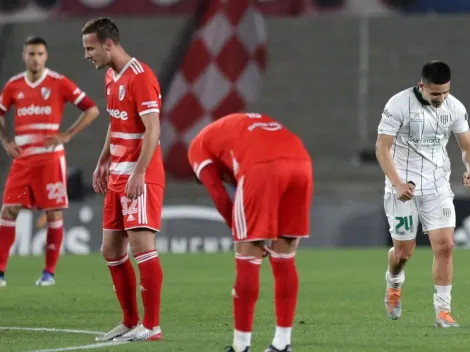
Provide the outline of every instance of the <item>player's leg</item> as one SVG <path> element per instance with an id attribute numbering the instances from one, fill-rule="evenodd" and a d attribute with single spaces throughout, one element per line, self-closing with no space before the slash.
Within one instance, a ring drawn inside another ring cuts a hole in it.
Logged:
<path id="1" fill-rule="evenodd" d="M 227 348 L 227 351 L 245 352 L 250 350 L 255 309 L 259 294 L 259 282 L 260 268 L 264 251 L 264 240 L 276 239 L 277 225 L 277 196 L 276 179 L 270 173 L 266 165 L 256 165 L 245 176 L 241 177 L 238 183 L 234 199 L 232 229 L 235 246 L 236 277 L 232 292 L 234 323 L 233 345 Z"/>
<path id="2" fill-rule="evenodd" d="M 137 300 L 137 292 L 136 275 L 134 269 L 127 252 L 128 244 L 128 238 L 127 233 L 124 229 L 124 225 L 120 198 L 118 193 L 108 190 L 104 203 L 103 216 L 103 241 L 101 251 L 103 256 L 107 263 L 112 278 L 114 290 L 120 304 L 123 315 L 122 322 L 116 327 L 104 335 L 96 338 L 97 341 L 109 341 L 114 339 L 127 333 L 137 326 L 139 321 L 139 316 Z"/>
<path id="3" fill-rule="evenodd" d="M 45 253 L 45 265 L 41 277 L 36 282 L 36 286 L 50 286 L 55 285 L 55 270 L 60 254 L 63 237 L 63 214 L 62 210 L 46 210 L 47 230 Z"/>
<path id="4" fill-rule="evenodd" d="M 453 256 L 455 217 L 455 211 L 453 203 L 453 194 L 431 196 L 424 196 L 422 201 L 419 205 L 423 220 L 423 231 L 428 234 L 432 249 L 434 254 L 433 267 L 432 271 L 435 290 L 433 300 L 436 317 L 436 326 L 445 328 L 459 326 L 451 316 L 451 295 L 453 276 Z"/>
<path id="5" fill-rule="evenodd" d="M 50 286 L 55 284 L 54 274 L 56 265 L 60 256 L 63 234 L 63 214 L 62 210 L 68 208 L 67 183 L 66 165 L 65 156 L 56 159 L 52 159 L 50 163 L 34 167 L 33 170 L 30 185 L 37 208 L 46 211 L 47 225 L 47 231 L 45 251 L 45 266 L 40 277 L 36 282 L 36 286 Z"/>
<path id="6" fill-rule="evenodd" d="M 0 287 L 6 286 L 5 275 L 6 269 L 10 251 L 15 240 L 16 224 L 16 220 L 21 208 L 30 208 L 34 206 L 34 202 L 32 198 L 31 188 L 29 186 L 29 175 L 31 170 L 23 166 L 13 162 L 3 192 L 3 205 L 0 217 Z"/>
<path id="7" fill-rule="evenodd" d="M 313 175 L 311 163 L 306 163 L 285 161 L 280 166 L 284 172 L 281 180 L 282 192 L 279 208 L 279 223 L 278 230 L 279 238 L 273 241 L 267 250 L 274 278 L 274 289 L 276 320 L 276 326 L 273 341 L 265 352 L 286 352 L 291 351 L 291 339 L 293 323 L 296 310 L 299 288 L 299 278 L 295 261 L 296 250 L 300 239 L 308 237 L 310 232 L 310 213 L 313 191 Z"/>
<path id="8" fill-rule="evenodd" d="M 384 207 L 389 225 L 389 229 L 393 242 L 393 246 L 388 253 L 388 267 L 385 274 L 386 290 L 384 302 L 386 311 L 389 317 L 394 320 L 401 318 L 401 288 L 405 280 L 405 276 L 404 267 L 414 252 L 417 230 L 419 219 L 416 204 L 416 197 L 409 201 L 403 202 L 397 199 L 395 194 L 387 193 L 384 197 Z"/>
<path id="9" fill-rule="evenodd" d="M 138 265 L 140 276 L 140 288 L 144 310 L 144 316 L 141 324 L 131 331 L 121 337 L 116 339 L 116 341 L 143 341 L 160 340 L 162 336 L 160 325 L 160 314 L 161 292 L 163 277 L 162 269 L 157 251 L 155 245 L 155 233 L 160 229 L 164 190 L 161 186 L 154 184 L 149 184 L 144 186 L 144 193 L 138 198 L 133 200 L 123 197 L 123 201 L 126 202 L 124 218 L 125 226 L 128 234 L 131 251 Z"/>
<path id="10" fill-rule="evenodd" d="M 10 250 L 15 240 L 16 223 L 16 219 L 21 209 L 21 206 L 5 206 L 1 209 L 0 222 L 0 287 L 5 287 L 6 283 L 5 274 L 8 261 L 9 255 Z"/>

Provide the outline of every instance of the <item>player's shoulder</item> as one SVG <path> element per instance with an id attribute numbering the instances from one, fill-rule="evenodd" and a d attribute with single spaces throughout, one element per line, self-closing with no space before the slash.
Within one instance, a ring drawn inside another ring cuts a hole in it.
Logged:
<path id="1" fill-rule="evenodd" d="M 47 69 L 46 74 L 47 72 L 47 77 L 48 77 L 54 80 L 61 80 L 65 78 L 67 78 L 62 74 L 57 72 L 49 69 Z"/>
<path id="2" fill-rule="evenodd" d="M 130 70 L 128 70 L 133 77 L 138 77 L 138 79 L 147 78 L 157 79 L 156 78 L 156 76 L 154 72 L 150 67 L 150 66 L 145 63 L 144 62 L 137 59 L 133 58 L 129 66 Z"/>
<path id="3" fill-rule="evenodd" d="M 399 92 L 390 97 L 385 106 L 385 108 L 388 112 L 392 112 L 399 113 L 400 111 L 404 111 L 408 110 L 411 101 L 414 96 L 414 87 L 410 87 Z"/>
<path id="4" fill-rule="evenodd" d="M 24 79 L 26 72 L 22 71 L 24 72 L 18 73 L 12 76 L 7 80 L 6 85 L 19 84 L 17 83 L 25 82 Z"/>
<path id="5" fill-rule="evenodd" d="M 405 103 L 408 104 L 410 100 L 410 98 L 414 96 L 414 87 L 410 87 L 410 88 L 405 89 L 395 94 L 388 100 L 388 104 L 401 104 Z"/>
<path id="6" fill-rule="evenodd" d="M 459 112 L 466 111 L 466 109 L 463 103 L 457 98 L 451 94 L 449 94 L 446 100 L 446 103 L 450 111 Z"/>

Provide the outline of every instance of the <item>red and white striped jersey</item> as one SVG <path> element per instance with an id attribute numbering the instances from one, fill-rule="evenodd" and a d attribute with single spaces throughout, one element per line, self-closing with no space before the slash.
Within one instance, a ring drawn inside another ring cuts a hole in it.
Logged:
<path id="1" fill-rule="evenodd" d="M 111 156 L 109 188 L 117 192 L 123 191 L 128 179 L 134 170 L 141 151 L 145 128 L 141 117 L 150 113 L 160 113 L 161 105 L 161 97 L 159 83 L 155 75 L 147 65 L 137 60 L 133 57 L 118 74 L 110 68 L 106 75 L 105 82 L 107 102 L 107 110 L 110 116 L 111 132 L 111 143 L 110 148 Z M 164 187 L 165 179 L 160 143 L 156 149 L 145 173 L 145 183 L 150 184 L 158 184 Z"/>
<path id="2" fill-rule="evenodd" d="M 65 105 L 68 102 L 78 105 L 85 97 L 85 93 L 78 88 L 76 84 L 66 77 L 46 68 L 41 78 L 34 82 L 30 81 L 25 72 L 13 76 L 5 85 L 0 98 L 0 119 L 13 105 L 15 109 L 15 116 L 14 125 L 15 141 L 22 150 L 21 155 L 13 161 L 22 163 L 35 164 L 47 163 L 53 158 L 64 156 L 64 149 L 63 145 L 48 148 L 44 147 L 43 140 L 44 136 L 53 135 L 59 133 Z"/>

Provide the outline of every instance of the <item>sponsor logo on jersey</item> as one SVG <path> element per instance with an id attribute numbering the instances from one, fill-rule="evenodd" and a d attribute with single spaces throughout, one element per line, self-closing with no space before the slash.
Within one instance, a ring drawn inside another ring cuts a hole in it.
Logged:
<path id="1" fill-rule="evenodd" d="M 113 109 L 107 108 L 107 110 L 111 117 L 122 120 L 124 120 L 124 121 L 128 119 L 128 113 L 125 111 L 121 111 L 117 109 Z"/>
<path id="2" fill-rule="evenodd" d="M 157 101 L 150 101 L 146 102 L 142 102 L 142 106 L 144 106 L 148 108 L 158 108 L 158 104 Z"/>
<path id="3" fill-rule="evenodd" d="M 30 106 L 26 107 L 18 108 L 17 111 L 17 115 L 20 116 L 24 116 L 43 115 L 51 115 L 52 113 L 52 107 L 50 106 L 39 106 L 32 104 Z"/>

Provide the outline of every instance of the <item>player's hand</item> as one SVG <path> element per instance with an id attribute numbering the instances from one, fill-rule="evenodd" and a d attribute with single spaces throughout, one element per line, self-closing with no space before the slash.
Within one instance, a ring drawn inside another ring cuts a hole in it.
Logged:
<path id="1" fill-rule="evenodd" d="M 412 199 L 414 195 L 415 185 L 411 183 L 401 183 L 394 187 L 396 188 L 395 189 L 397 194 L 397 197 L 399 200 L 404 202 Z"/>
<path id="2" fill-rule="evenodd" d="M 102 194 L 106 193 L 108 186 L 109 167 L 107 163 L 99 163 L 96 168 L 93 174 L 93 187 L 95 191 L 96 192 Z"/>
<path id="3" fill-rule="evenodd" d="M 469 173 L 468 171 L 463 174 L 463 183 L 465 187 L 465 188 L 470 189 L 470 171 Z"/>
<path id="4" fill-rule="evenodd" d="M 6 152 L 9 156 L 14 158 L 18 157 L 21 153 L 21 149 L 16 143 L 14 140 L 10 140 L 12 141 L 8 141 L 2 142 L 2 145 Z"/>
<path id="5" fill-rule="evenodd" d="M 135 199 L 142 195 L 143 193 L 145 182 L 145 174 L 132 174 L 128 180 L 126 187 L 126 195 L 128 199 Z"/>
<path id="6" fill-rule="evenodd" d="M 68 134 L 64 133 L 59 133 L 59 134 L 48 136 L 43 139 L 44 146 L 47 147 L 53 146 L 54 147 L 61 144 L 64 144 L 69 142 L 71 138 Z"/>

